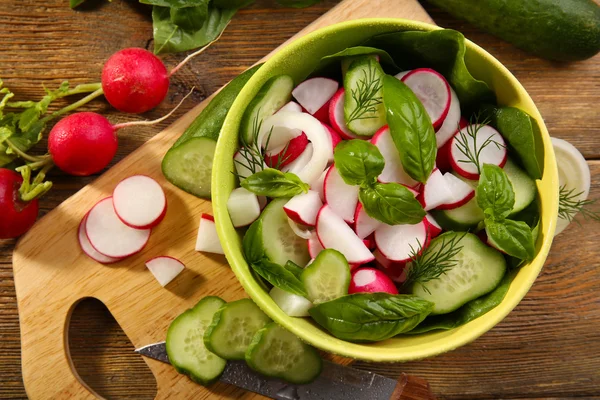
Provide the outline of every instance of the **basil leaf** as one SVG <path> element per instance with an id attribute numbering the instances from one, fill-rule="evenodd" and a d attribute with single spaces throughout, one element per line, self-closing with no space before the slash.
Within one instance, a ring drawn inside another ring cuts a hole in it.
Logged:
<path id="1" fill-rule="evenodd" d="M 309 7 L 320 2 L 322 0 L 277 0 L 277 3 L 283 6 L 295 8 L 304 8 Z"/>
<path id="2" fill-rule="evenodd" d="M 266 256 L 262 235 L 263 223 L 260 218 L 254 222 L 246 232 L 243 238 L 242 245 L 244 256 L 248 264 L 260 263 Z"/>
<path id="3" fill-rule="evenodd" d="M 72 8 L 72 9 L 78 6 L 84 2 L 86 0 L 70 0 L 70 8 Z"/>
<path id="4" fill-rule="evenodd" d="M 212 3 L 213 6 L 218 8 L 225 9 L 236 9 L 243 8 L 250 5 L 255 2 L 253 1 L 255 0 L 213 0 Z"/>
<path id="5" fill-rule="evenodd" d="M 307 193 L 310 188 L 308 184 L 302 182 L 298 176 L 292 173 L 285 173 L 279 170 L 272 168 L 267 168 L 259 172 L 252 174 L 241 182 L 241 186 L 257 195 L 277 198 L 280 197 L 292 197 L 298 194 Z"/>
<path id="6" fill-rule="evenodd" d="M 437 151 L 435 133 L 430 119 L 425 109 L 412 90 L 399 80 L 394 77 L 386 75 L 383 80 L 383 97 L 387 116 L 387 120 L 392 138 L 399 153 L 403 168 L 412 178 L 422 183 L 426 182 L 434 168 Z"/>
<path id="7" fill-rule="evenodd" d="M 411 330 L 421 322 L 433 309 L 434 304 L 416 296 L 408 295 L 393 295 L 385 293 L 359 293 L 341 297 L 334 300 L 315 305 L 308 311 L 315 321 L 337 338 L 350 341 L 367 342 L 381 341 Z"/>
<path id="8" fill-rule="evenodd" d="M 347 185 L 358 185 L 369 184 L 375 181 L 384 169 L 385 161 L 380 151 L 375 145 L 363 140 L 355 139 L 356 140 L 343 141 L 336 146 L 334 153 L 334 160 L 336 169 Z"/>
<path id="9" fill-rule="evenodd" d="M 486 231 L 488 238 L 494 246 L 510 256 L 525 260 L 533 260 L 535 251 L 532 230 L 525 222 L 509 220 L 508 219 L 500 222 L 486 220 Z"/>
<path id="10" fill-rule="evenodd" d="M 514 206 L 515 200 L 515 196 L 512 184 L 503 169 L 495 165 L 489 164 L 484 164 L 482 170 L 476 192 L 476 197 L 479 207 L 483 210 L 485 215 L 499 221 L 507 217 L 511 212 Z"/>
<path id="11" fill-rule="evenodd" d="M 272 285 L 290 293 L 305 297 L 307 296 L 307 294 L 303 284 L 295 275 L 284 267 L 265 258 L 263 260 L 257 263 L 252 263 L 251 265 L 254 271 Z"/>
<path id="12" fill-rule="evenodd" d="M 206 0 L 139 0 L 141 4 L 146 4 L 156 6 L 174 8 L 187 8 L 201 6 L 209 2 Z"/>
<path id="13" fill-rule="evenodd" d="M 170 8 L 170 18 L 172 23 L 184 30 L 195 31 L 201 30 L 208 16 L 208 0 L 204 4 L 196 7 L 180 8 Z"/>
<path id="14" fill-rule="evenodd" d="M 286 264 L 285 263 L 284 268 L 290 272 L 297 278 L 301 281 L 301 276 L 304 270 L 304 269 L 300 267 L 292 261 L 288 260 Z"/>
<path id="15" fill-rule="evenodd" d="M 401 184 L 395 183 L 376 183 L 368 187 L 361 187 L 359 194 L 359 199 L 368 215 L 373 218 L 390 225 L 405 224 L 416 224 L 422 221 L 426 214 L 422 206 L 415 197 L 414 194 Z"/>

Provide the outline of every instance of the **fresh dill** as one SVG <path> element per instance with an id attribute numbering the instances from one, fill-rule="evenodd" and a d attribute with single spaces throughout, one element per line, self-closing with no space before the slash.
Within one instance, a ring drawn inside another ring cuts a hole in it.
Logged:
<path id="1" fill-rule="evenodd" d="M 580 198 L 583 192 L 575 192 L 575 189 L 567 189 L 564 185 L 559 188 L 559 209 L 558 213 L 559 217 L 570 222 L 573 221 L 577 213 L 580 213 L 586 219 L 600 221 L 600 213 L 588 209 L 587 206 L 595 203 L 595 200 L 581 199 Z"/>
<path id="2" fill-rule="evenodd" d="M 458 130 L 458 134 L 456 137 L 457 149 L 464 155 L 465 159 L 458 160 L 458 162 L 476 165 L 477 174 L 481 174 L 481 168 L 480 157 L 483 150 L 492 143 L 499 149 L 504 148 L 505 145 L 494 140 L 493 140 L 491 135 L 479 146 L 477 142 L 477 138 L 479 130 L 490 123 L 489 117 L 484 118 L 480 123 L 480 112 L 470 119 L 470 121 L 466 128 L 461 129 L 459 125 Z"/>
<path id="3" fill-rule="evenodd" d="M 351 90 L 351 96 L 356 105 L 348 117 L 347 125 L 356 120 L 376 118 L 377 106 L 383 103 L 383 99 L 381 95 L 377 96 L 383 86 L 380 77 L 377 76 L 377 72 L 373 66 L 369 65 L 368 68 L 362 70 L 363 76 L 358 82 L 357 88 Z"/>

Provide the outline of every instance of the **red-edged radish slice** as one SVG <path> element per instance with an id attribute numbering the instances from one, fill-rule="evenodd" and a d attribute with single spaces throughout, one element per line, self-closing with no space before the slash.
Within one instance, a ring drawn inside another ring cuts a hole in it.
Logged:
<path id="1" fill-rule="evenodd" d="M 331 99 L 338 89 L 339 83 L 333 79 L 321 77 L 316 77 L 305 80 L 293 89 L 292 95 L 303 108 L 311 114 L 315 114 L 329 99 Z"/>
<path id="2" fill-rule="evenodd" d="M 438 169 L 434 169 L 423 188 L 420 198 L 421 203 L 426 211 L 434 209 L 444 204 L 448 204 L 454 202 L 454 197 L 447 180 Z"/>
<path id="3" fill-rule="evenodd" d="M 452 195 L 452 200 L 435 208 L 445 210 L 457 208 L 465 204 L 472 199 L 475 195 L 475 189 L 470 185 L 450 173 L 445 173 L 443 176 L 449 188 Z"/>
<path id="4" fill-rule="evenodd" d="M 380 252 L 376 250 L 373 254 L 374 254 L 376 266 L 384 273 L 394 282 L 398 283 L 402 283 L 406 281 L 406 274 L 407 270 L 406 268 L 407 262 L 394 262 L 384 257 Z"/>
<path id="5" fill-rule="evenodd" d="M 293 101 L 290 101 L 280 108 L 277 112 L 277 113 L 282 112 L 296 112 L 301 113 L 302 111 L 302 107 L 297 103 Z"/>
<path id="6" fill-rule="evenodd" d="M 382 292 L 392 294 L 398 294 L 397 288 L 390 278 L 380 270 L 372 268 L 360 268 L 352 272 L 348 293 L 350 294 L 357 293 L 375 293 Z"/>
<path id="7" fill-rule="evenodd" d="M 117 258 L 109 257 L 95 250 L 91 244 L 85 232 L 85 226 L 87 219 L 88 214 L 86 214 L 80 223 L 78 230 L 78 240 L 81 248 L 84 253 L 91 258 L 96 261 L 103 264 L 109 264 L 114 263 L 121 260 L 123 258 Z"/>
<path id="8" fill-rule="evenodd" d="M 337 215 L 329 205 L 324 205 L 319 212 L 317 219 L 316 231 L 320 242 L 323 247 L 337 250 L 342 253 L 350 264 L 362 264 L 370 262 L 374 259 L 373 255 L 363 242 L 338 214 Z"/>
<path id="9" fill-rule="evenodd" d="M 328 168 L 324 170 L 320 176 L 317 181 L 316 180 L 312 186 L 311 184 L 311 190 L 318 192 L 321 200 L 323 202 L 325 201 L 324 192 L 324 184 L 325 178 L 329 170 L 329 168 Z"/>
<path id="10" fill-rule="evenodd" d="M 354 224 L 355 232 L 359 238 L 364 239 L 370 236 L 383 222 L 377 220 L 369 216 L 364 209 L 361 203 L 359 202 L 356 207 L 354 218 L 355 223 Z"/>
<path id="11" fill-rule="evenodd" d="M 323 204 L 319 196 L 318 192 L 311 190 L 307 192 L 293 197 L 284 205 L 283 209 L 284 211 L 290 219 L 297 223 L 313 227 L 316 223 L 316 217 Z"/>
<path id="12" fill-rule="evenodd" d="M 313 147 L 312 143 L 308 143 L 307 147 L 301 155 L 295 160 L 280 169 L 284 172 L 288 172 L 297 173 L 305 168 L 308 164 L 312 158 L 313 154 Z"/>
<path id="13" fill-rule="evenodd" d="M 274 169 L 280 161 L 279 167 L 280 169 L 285 166 L 288 165 L 298 158 L 306 149 L 309 142 L 305 134 L 301 133 L 300 135 L 292 139 L 285 145 L 274 150 L 267 151 L 265 155 L 265 164 Z"/>
<path id="14" fill-rule="evenodd" d="M 332 145 L 332 149 L 334 150 L 338 143 L 339 144 L 342 140 L 342 139 L 336 131 L 328 125 L 324 123 L 323 124 L 324 128 L 326 129 L 329 134 L 331 138 Z M 328 160 L 329 163 L 333 163 L 334 159 L 334 151 L 332 151 L 332 152 Z"/>
<path id="15" fill-rule="evenodd" d="M 216 229 L 216 227 L 213 216 L 208 214 L 203 213 L 201 215 L 195 249 L 197 251 L 207 252 L 217 254 L 224 254 Z"/>
<path id="16" fill-rule="evenodd" d="M 112 197 L 108 197 L 98 202 L 89 212 L 85 226 L 88 239 L 95 250 L 109 257 L 116 258 L 121 258 L 129 256 L 142 250 L 147 243 L 152 229 L 138 229 L 132 228 L 124 224 L 119 218 L 114 210 Z"/>
<path id="17" fill-rule="evenodd" d="M 436 159 L 436 166 L 440 171 L 445 172 L 451 172 L 452 168 L 450 161 L 450 152 L 452 144 L 451 138 L 461 129 L 467 126 L 468 122 L 465 118 L 461 117 L 459 121 L 458 126 L 451 135 L 445 142 L 442 146 L 438 148 Z M 436 138 L 439 133 L 441 131 L 437 131 Z"/>
<path id="18" fill-rule="evenodd" d="M 419 184 L 406 173 L 402 165 L 398 151 L 394 143 L 388 126 L 384 126 L 376 132 L 371 141 L 380 151 L 385 160 L 384 168 L 378 179 L 380 182 L 385 183 L 394 182 L 403 184 L 409 187 L 413 187 Z"/>
<path id="19" fill-rule="evenodd" d="M 236 170 L 237 175 L 240 179 L 240 182 L 254 173 L 262 171 L 266 167 L 263 162 L 262 166 L 253 165 L 254 171 L 250 168 L 250 162 L 248 161 L 251 157 L 251 156 L 248 150 L 244 148 L 240 148 L 234 155 L 234 166 Z"/>
<path id="20" fill-rule="evenodd" d="M 341 217 L 348 223 L 353 223 L 358 200 L 359 187 L 346 184 L 333 164 L 329 169 L 324 182 L 324 192 L 325 202 Z"/>
<path id="21" fill-rule="evenodd" d="M 505 141 L 499 132 L 489 125 L 470 125 L 458 131 L 456 135 L 452 138 L 450 153 L 450 162 L 453 169 L 460 175 L 468 179 L 477 180 L 479 177 L 477 166 L 472 162 L 468 160 L 464 153 L 466 150 L 464 146 L 468 147 L 470 154 L 474 154 L 479 153 L 479 168 L 486 164 L 491 164 L 503 167 L 507 160 L 507 151 Z"/>
<path id="22" fill-rule="evenodd" d="M 137 229 L 147 229 L 155 226 L 162 221 L 166 213 L 167 207 L 167 202 L 165 194 L 161 186 L 153 179 L 144 175 L 135 175 L 124 179 L 115 187 L 112 198 L 115 211 L 122 222 L 131 227 Z"/>
<path id="23" fill-rule="evenodd" d="M 336 93 L 331 100 L 329 108 L 329 120 L 331 125 L 340 135 L 344 139 L 350 140 L 351 139 L 361 139 L 360 136 L 355 134 L 349 130 L 345 121 L 344 106 L 345 96 L 345 92 L 344 88 L 340 88 Z"/>
<path id="24" fill-rule="evenodd" d="M 373 233 L 371 235 L 364 239 L 363 238 L 363 242 L 368 249 L 372 251 L 376 250 L 376 246 Z"/>
<path id="25" fill-rule="evenodd" d="M 185 269 L 185 265 L 177 259 L 169 256 L 158 256 L 146 261 L 145 265 L 163 288 Z"/>
<path id="26" fill-rule="evenodd" d="M 450 86 L 444 77 L 435 70 L 428 68 L 418 68 L 405 75 L 401 79 L 415 94 L 421 102 L 426 110 L 432 122 L 433 126 L 436 130 L 441 126 L 448 114 L 451 101 L 451 95 Z"/>
<path id="27" fill-rule="evenodd" d="M 413 254 L 420 252 L 421 247 L 426 247 L 428 235 L 424 221 L 414 225 L 390 225 L 384 224 L 375 230 L 375 239 L 377 248 L 387 259 L 397 262 L 405 262 L 409 260 Z"/>
<path id="28" fill-rule="evenodd" d="M 450 106 L 446 118 L 441 126 L 436 132 L 436 141 L 438 149 L 447 143 L 459 129 L 467 125 L 467 121 L 465 119 L 463 124 L 461 115 L 460 102 L 454 90 L 450 88 L 451 97 Z"/>
<path id="29" fill-rule="evenodd" d="M 329 115 L 329 110 L 331 99 L 330 99 L 316 112 L 312 115 L 320 121 L 325 124 L 330 124 Z"/>
<path id="30" fill-rule="evenodd" d="M 324 250 L 324 249 L 319 240 L 315 232 L 312 237 L 308 239 L 308 244 L 307 242 L 308 248 L 309 256 L 314 260 L 320 252 Z"/>
<path id="31" fill-rule="evenodd" d="M 440 234 L 441 234 L 442 230 L 441 226 L 440 226 L 430 213 L 427 213 L 425 218 L 424 221 L 426 225 L 428 233 L 428 239 L 432 239 L 436 237 Z"/>
<path id="32" fill-rule="evenodd" d="M 255 221 L 260 215 L 261 210 L 258 198 L 255 194 L 241 187 L 235 189 L 231 192 L 227 202 L 227 208 L 233 225 L 237 228 L 249 225 Z"/>
<path id="33" fill-rule="evenodd" d="M 395 75 L 395 78 L 402 80 L 402 78 L 411 72 L 412 72 L 412 70 L 408 70 L 406 71 L 402 71 Z"/>

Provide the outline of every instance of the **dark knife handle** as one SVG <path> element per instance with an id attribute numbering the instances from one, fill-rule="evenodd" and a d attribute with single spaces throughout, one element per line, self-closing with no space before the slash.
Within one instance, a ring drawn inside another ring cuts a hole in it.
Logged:
<path id="1" fill-rule="evenodd" d="M 398 379 L 398 382 L 396 387 L 389 400 L 434 400 L 436 399 L 431 390 L 428 382 L 424 379 L 414 376 L 402 373 Z"/>

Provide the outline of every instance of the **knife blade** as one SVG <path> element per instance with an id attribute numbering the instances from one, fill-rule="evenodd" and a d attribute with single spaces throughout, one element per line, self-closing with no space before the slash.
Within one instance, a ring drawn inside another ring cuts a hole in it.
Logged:
<path id="1" fill-rule="evenodd" d="M 250 369 L 244 361 L 229 361 L 219 380 L 226 383 L 278 400 L 330 400 L 341 399 L 364 400 L 417 399 L 435 399 L 429 390 L 429 386 L 426 381 L 403 374 L 396 380 L 367 371 L 355 369 L 324 360 L 322 373 L 316 380 L 308 384 L 300 385 L 290 384 L 278 379 L 265 377 Z M 146 357 L 169 363 L 164 341 L 136 349 L 135 352 Z M 408 387 L 412 387 L 420 393 L 419 398 L 405 392 Z M 401 397 L 404 391 L 409 397 Z"/>

